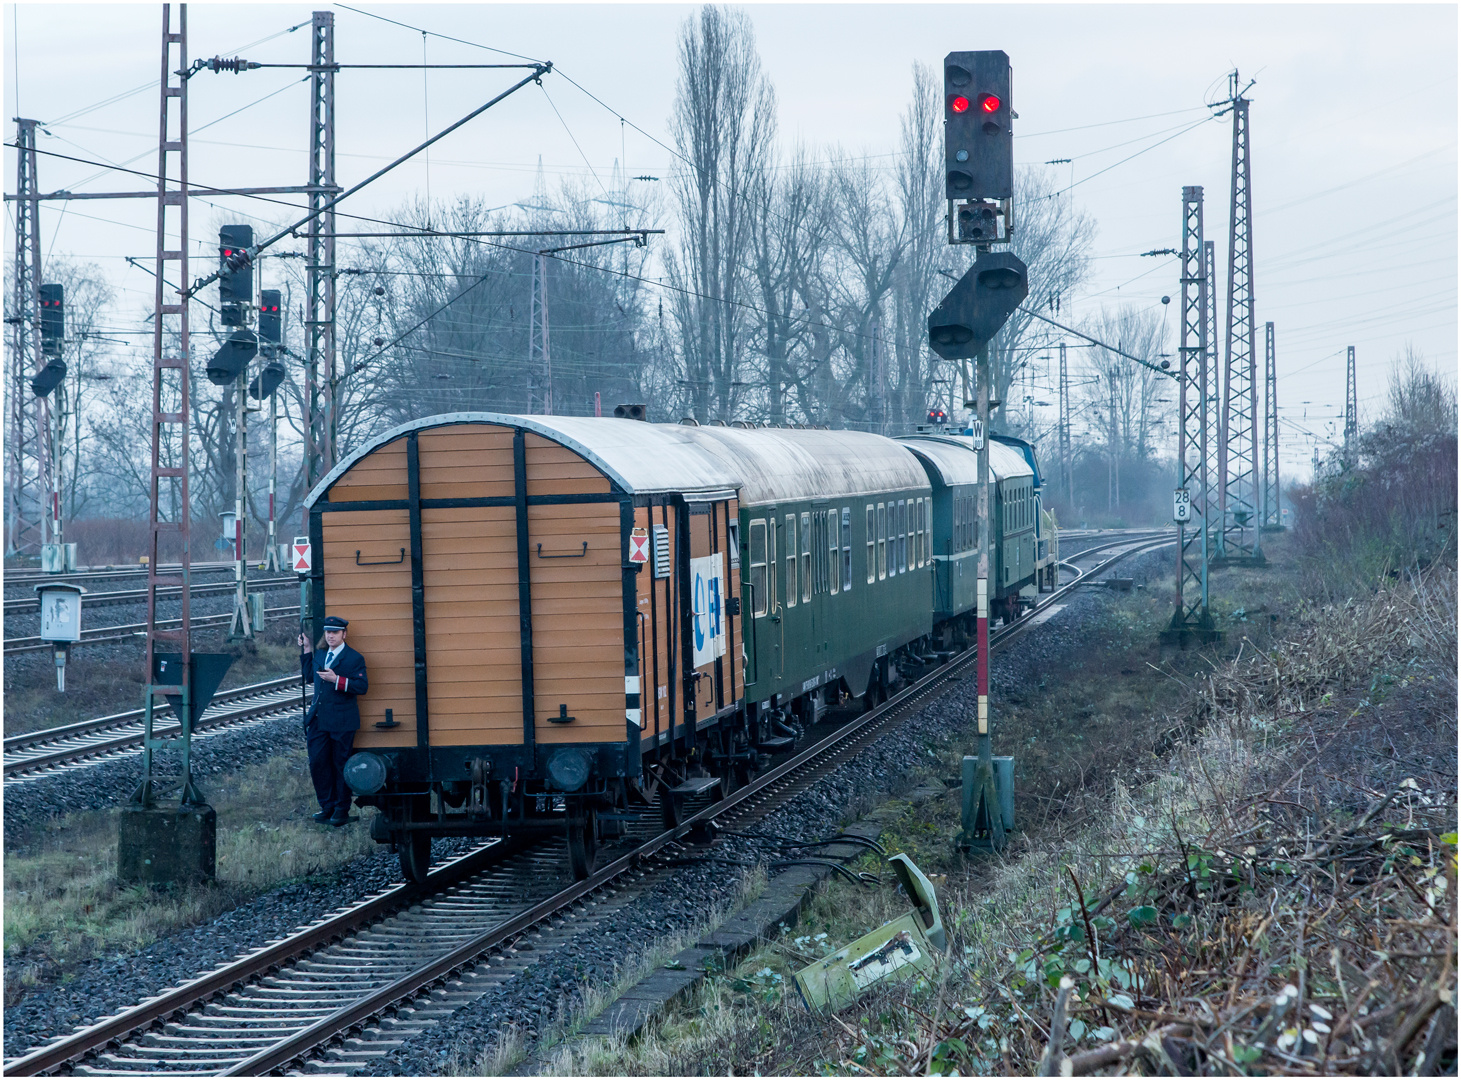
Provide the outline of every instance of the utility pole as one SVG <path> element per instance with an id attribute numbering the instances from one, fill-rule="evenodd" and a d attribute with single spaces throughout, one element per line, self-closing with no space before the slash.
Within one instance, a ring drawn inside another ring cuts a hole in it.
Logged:
<path id="1" fill-rule="evenodd" d="M 7 321 L 12 329 L 12 347 L 7 369 L 8 419 L 7 450 L 7 554 L 14 555 L 45 543 L 47 532 L 43 493 L 49 491 L 47 472 L 49 413 L 45 399 L 35 396 L 29 381 L 41 368 L 39 287 L 41 279 L 38 215 L 37 155 L 35 148 L 37 120 L 17 118 L 17 194 L 15 200 L 15 216 L 13 300 Z"/>
<path id="2" fill-rule="evenodd" d="M 1258 440 L 1257 411 L 1255 405 L 1256 380 L 1249 103 L 1238 88 L 1238 72 L 1231 72 L 1229 105 L 1233 116 L 1233 130 L 1229 240 L 1229 272 L 1226 315 L 1226 365 L 1225 369 L 1220 487 L 1222 516 L 1220 557 L 1229 563 L 1262 564 L 1256 452 Z"/>
<path id="3" fill-rule="evenodd" d="M 547 279 L 548 251 L 540 251 L 535 254 L 532 266 L 532 288 L 529 311 L 528 398 L 528 414 L 536 414 L 540 404 L 543 415 L 552 415 L 552 378 L 549 327 Z"/>
<path id="4" fill-rule="evenodd" d="M 333 466 L 337 455 L 338 417 L 335 322 L 336 301 L 335 212 L 326 208 L 340 191 L 335 179 L 335 62 L 332 11 L 316 11 L 312 17 L 310 80 L 311 118 L 308 202 L 313 216 L 307 225 L 307 293 L 305 318 L 307 405 L 308 411 L 305 456 L 305 491 L 311 491 Z"/>
<path id="5" fill-rule="evenodd" d="M 1066 343 L 1062 341 L 1059 345 L 1059 448 L 1062 489 L 1068 501 L 1073 501 L 1073 473 L 1071 455 L 1071 431 L 1069 386 Z"/>
<path id="6" fill-rule="evenodd" d="M 154 713 L 158 696 L 180 693 L 183 761 L 182 803 L 190 801 L 191 642 L 190 629 L 190 351 L 188 299 L 167 296 L 168 264 L 176 262 L 178 283 L 185 286 L 189 280 L 187 110 L 187 68 L 186 5 L 179 5 L 177 32 L 171 31 L 172 7 L 166 4 L 163 12 L 155 267 L 149 533 L 148 546 L 146 670 L 148 674 L 142 781 L 132 801 L 146 809 L 154 805 L 154 753 L 173 742 L 154 737 Z M 159 629 L 157 589 L 181 585 L 181 618 L 178 630 Z M 163 684 L 157 679 L 160 647 L 175 646 L 180 653 L 178 680 Z M 180 574 L 160 574 L 163 535 L 175 536 L 180 546 Z M 168 489 L 168 506 L 177 508 L 174 520 L 164 519 L 163 490 Z M 169 224 L 176 228 L 176 247 L 169 244 Z M 169 184 L 168 176 L 177 176 L 176 188 Z"/>
<path id="7" fill-rule="evenodd" d="M 1346 390 L 1343 441 L 1343 467 L 1346 469 L 1354 467 L 1357 451 L 1358 431 L 1356 360 L 1354 346 L 1347 346 Z"/>
<path id="8" fill-rule="evenodd" d="M 1205 471 L 1201 494 L 1194 493 L 1194 498 L 1200 498 L 1201 524 L 1208 530 L 1207 559 L 1215 558 L 1221 550 L 1222 528 L 1222 515 L 1219 480 L 1223 450 L 1222 374 L 1223 370 L 1220 348 L 1221 337 L 1217 315 L 1218 280 L 1216 274 L 1215 241 L 1204 240 L 1202 247 L 1205 296 L 1203 301 L 1206 337 L 1205 364 L 1202 385 L 1193 389 L 1202 396 L 1203 457 Z"/>
<path id="9" fill-rule="evenodd" d="M 1263 485 L 1264 494 L 1262 528 L 1281 531 L 1282 523 L 1280 503 L 1278 413 L 1276 394 L 1276 360 L 1274 322 L 1265 323 L 1265 392 L 1264 396 Z"/>
<path id="10" fill-rule="evenodd" d="M 1183 226 L 1181 284 L 1181 307 L 1177 491 L 1174 511 L 1178 532 L 1178 558 L 1173 618 L 1163 637 L 1184 646 L 1190 640 L 1207 641 L 1216 636 L 1208 606 L 1209 522 L 1204 518 L 1210 503 L 1207 490 L 1210 480 L 1207 467 L 1207 372 L 1210 356 L 1207 337 L 1209 277 L 1204 254 L 1210 250 L 1203 237 L 1203 189 L 1199 186 L 1183 187 Z"/>

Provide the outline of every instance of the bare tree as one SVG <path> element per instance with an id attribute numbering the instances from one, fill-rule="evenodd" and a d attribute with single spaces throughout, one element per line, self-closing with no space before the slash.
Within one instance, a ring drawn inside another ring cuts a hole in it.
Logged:
<path id="1" fill-rule="evenodd" d="M 1016 170 L 1015 222 L 1011 249 L 1029 268 L 1029 295 L 990 344 L 994 398 L 1001 402 L 991 421 L 1002 430 L 1022 430 L 1018 410 L 1011 410 L 1011 387 L 1021 367 L 1035 351 L 1056 340 L 1049 327 L 1032 316 L 1032 309 L 1055 317 L 1063 298 L 1068 297 L 1088 274 L 1090 249 L 1095 237 L 1095 222 L 1083 211 L 1075 209 L 1069 197 L 1061 193 L 1049 169 L 1029 167 Z"/>
<path id="2" fill-rule="evenodd" d="M 682 23 L 678 57 L 679 75 L 671 127 L 676 149 L 688 165 L 672 181 L 681 230 L 678 247 L 666 259 L 667 275 L 674 290 L 673 315 L 678 330 L 693 416 L 699 421 L 730 418 L 736 403 L 740 372 L 754 326 L 748 301 L 753 287 L 746 269 L 753 255 L 754 215 L 747 206 L 764 170 L 775 135 L 775 94 L 762 72 L 749 16 L 737 10 L 708 5 Z"/>
<path id="3" fill-rule="evenodd" d="M 806 311 L 809 286 L 821 273 L 831 229 L 825 176 L 815 165 L 807 148 L 797 145 L 783 169 L 773 157 L 754 182 L 748 203 L 753 216 L 753 273 L 759 305 L 759 342 L 765 362 L 766 416 L 772 425 L 784 424 L 788 417 L 786 390 L 801 387 L 816 362 L 804 362 L 809 330 L 807 319 L 796 310 Z M 810 403 L 803 396 L 801 403 L 803 417 Z"/>
<path id="4" fill-rule="evenodd" d="M 935 365 L 943 362 L 927 348 L 927 316 L 938 301 L 939 264 L 944 257 L 944 197 L 942 151 L 942 92 L 937 71 L 926 64 L 913 64 L 913 93 L 901 119 L 896 178 L 899 210 L 906 227 L 907 248 L 894 276 L 892 346 L 896 362 L 898 394 L 889 411 L 892 417 L 903 424 L 921 422 L 929 405 L 938 397 L 934 392 Z"/>

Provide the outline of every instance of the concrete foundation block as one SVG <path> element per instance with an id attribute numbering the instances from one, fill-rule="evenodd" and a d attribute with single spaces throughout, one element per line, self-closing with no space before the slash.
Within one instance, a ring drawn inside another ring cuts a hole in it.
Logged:
<path id="1" fill-rule="evenodd" d="M 189 884 L 214 879 L 216 864 L 216 812 L 209 805 L 182 807 L 127 808 L 122 810 L 119 825 L 118 882 L 125 885 L 138 884 L 154 885 Z"/>

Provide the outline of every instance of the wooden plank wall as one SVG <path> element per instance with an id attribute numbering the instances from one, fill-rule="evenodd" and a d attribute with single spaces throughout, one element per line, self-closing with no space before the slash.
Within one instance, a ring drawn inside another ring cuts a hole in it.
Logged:
<path id="1" fill-rule="evenodd" d="M 513 506 L 422 509 L 422 537 L 430 740 L 435 745 L 519 745 L 523 731 L 516 518 Z M 535 738 L 543 743 L 621 741 L 625 738 L 621 540 L 617 502 L 528 507 L 532 591 L 536 717 Z M 415 681 L 409 558 L 395 565 L 355 566 L 356 549 L 365 563 L 395 558 L 410 544 L 407 510 L 324 513 L 324 565 L 328 612 L 351 619 L 350 641 L 366 658 L 372 686 L 362 702 L 361 746 L 415 746 Z M 418 437 L 422 500 L 513 496 L 513 429 L 473 424 L 423 430 Z M 609 480 L 575 452 L 538 435 L 527 434 L 525 443 L 528 496 L 609 493 Z M 404 437 L 358 461 L 330 490 L 330 502 L 408 498 Z M 389 706 L 401 727 L 384 732 L 373 727 Z M 562 703 L 576 720 L 569 725 L 548 722 Z M 584 540 L 590 547 L 582 558 L 539 558 L 581 552 Z"/>
<path id="2" fill-rule="evenodd" d="M 356 744 L 363 747 L 412 746 L 416 744 L 415 682 L 409 522 L 407 510 L 335 511 L 323 515 L 323 551 L 320 555 L 326 583 L 326 612 L 349 620 L 348 643 L 365 657 L 369 682 L 368 693 L 358 698 L 362 725 Z M 371 484 L 351 487 L 352 498 L 368 487 L 382 487 L 388 470 L 371 469 Z M 384 720 L 387 707 L 400 727 L 379 731 L 373 724 Z M 405 457 L 403 449 L 398 453 L 402 487 L 404 491 Z M 408 558 L 395 563 L 404 547 Z M 378 565 L 356 565 L 356 551 L 361 561 Z"/>

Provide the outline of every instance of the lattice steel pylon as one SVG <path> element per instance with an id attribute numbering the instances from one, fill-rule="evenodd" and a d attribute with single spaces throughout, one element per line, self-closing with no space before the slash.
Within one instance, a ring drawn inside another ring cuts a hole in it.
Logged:
<path id="1" fill-rule="evenodd" d="M 1358 430 L 1356 362 L 1354 346 L 1347 346 L 1346 390 L 1343 439 L 1343 466 L 1348 469 L 1354 465 L 1357 452 Z"/>
<path id="2" fill-rule="evenodd" d="M 532 266 L 532 288 L 529 311 L 528 397 L 528 414 L 552 415 L 553 410 L 547 279 L 548 255 L 542 251 L 534 255 Z"/>
<path id="3" fill-rule="evenodd" d="M 38 218 L 38 188 L 35 134 L 39 121 L 16 118 L 17 174 L 12 304 L 6 320 L 12 331 L 5 381 L 7 430 L 6 439 L 7 532 L 6 553 L 12 555 L 35 550 L 47 540 L 48 518 L 44 496 L 50 489 L 47 466 L 49 455 L 49 413 L 46 401 L 32 393 L 29 380 L 41 367 L 39 287 L 41 276 Z"/>
<path id="4" fill-rule="evenodd" d="M 150 506 L 148 552 L 146 666 L 148 681 L 144 722 L 143 778 L 133 797 L 134 803 L 151 807 L 155 798 L 154 752 L 181 743 L 181 804 L 202 803 L 189 774 L 192 712 L 192 662 L 190 628 L 190 345 L 187 295 L 167 296 L 168 265 L 174 264 L 181 289 L 189 285 L 186 4 L 179 5 L 177 32 L 172 31 L 172 5 L 163 9 L 155 271 L 155 303 L 151 408 Z M 158 739 L 154 735 L 154 711 L 160 695 L 181 695 L 181 738 Z M 176 630 L 159 629 L 158 588 L 180 587 L 181 621 Z M 181 672 L 159 683 L 156 657 L 160 646 L 173 645 L 181 654 Z M 162 536 L 176 536 L 180 546 L 180 573 L 161 574 Z"/>
<path id="5" fill-rule="evenodd" d="M 1282 529 L 1282 522 L 1280 503 L 1278 413 L 1276 390 L 1276 352 L 1274 322 L 1265 322 L 1265 354 L 1262 527 L 1266 529 Z"/>
<path id="6" fill-rule="evenodd" d="M 1059 448 L 1061 476 L 1061 489 L 1067 501 L 1073 500 L 1073 481 L 1069 385 L 1066 344 L 1063 340 L 1059 345 Z"/>
<path id="7" fill-rule="evenodd" d="M 1203 262 L 1205 278 L 1204 321 L 1206 347 L 1205 352 L 1206 361 L 1203 388 L 1203 422 L 1205 429 L 1205 492 L 1202 505 L 1203 522 L 1209 531 L 1208 542 L 1209 559 L 1219 551 L 1222 516 L 1218 479 L 1221 473 L 1222 425 L 1222 365 L 1220 347 L 1221 338 L 1217 315 L 1217 299 L 1220 290 L 1216 272 L 1215 241 L 1203 240 Z"/>
<path id="8" fill-rule="evenodd" d="M 307 232 L 307 296 L 304 322 L 308 419 L 305 452 L 306 491 L 311 490 L 335 464 L 339 426 L 335 318 L 336 312 L 335 211 L 324 209 L 340 192 L 335 176 L 335 63 L 333 43 L 333 12 L 316 11 L 312 18 L 310 78 L 311 116 L 308 208 L 313 214 Z"/>
<path id="9" fill-rule="evenodd" d="M 1253 270 L 1251 171 L 1248 101 L 1238 89 L 1237 71 L 1230 74 L 1230 105 L 1233 118 L 1233 136 L 1229 233 L 1229 267 L 1226 315 L 1226 361 L 1224 371 L 1220 466 L 1221 537 L 1218 557 L 1230 562 L 1262 563 L 1263 559 L 1259 528 L 1257 457 L 1258 429 L 1255 404 L 1256 370 Z"/>
<path id="10" fill-rule="evenodd" d="M 1206 386 L 1209 355 L 1207 335 L 1208 278 L 1204 256 L 1203 221 L 1203 190 L 1200 185 L 1183 187 L 1181 302 L 1178 459 L 1178 488 L 1187 492 L 1191 515 L 1188 521 L 1178 523 L 1178 558 L 1174 611 L 1169 631 L 1179 635 L 1212 633 L 1212 621 L 1209 610 L 1208 576 L 1210 531 L 1203 514 L 1208 505 L 1207 430 Z"/>

